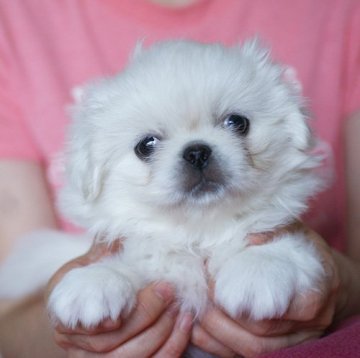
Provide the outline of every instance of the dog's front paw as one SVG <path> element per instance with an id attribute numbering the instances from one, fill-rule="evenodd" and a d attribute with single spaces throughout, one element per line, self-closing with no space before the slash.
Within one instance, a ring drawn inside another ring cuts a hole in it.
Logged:
<path id="1" fill-rule="evenodd" d="M 293 297 L 299 294 L 304 294 L 312 290 L 317 290 L 318 282 L 324 273 L 321 263 L 312 245 L 307 243 L 300 237 L 287 237 L 270 244 L 250 247 L 228 260 L 219 270 L 216 276 L 215 295 L 215 300 L 234 318 L 242 314 L 248 314 L 253 320 L 269 319 L 279 317 L 285 314 Z"/>
<path id="2" fill-rule="evenodd" d="M 108 266 L 99 264 L 96 264 L 74 269 L 67 273 L 54 289 L 49 298 L 48 307 L 51 318 L 56 321 L 60 321 L 64 325 L 73 329 L 78 323 L 86 328 L 95 326 L 107 318 L 114 320 L 122 313 L 128 313 L 135 304 L 135 290 L 129 279 L 124 275 Z"/>
<path id="3" fill-rule="evenodd" d="M 216 302 L 220 305 L 234 318 L 242 314 L 247 314 L 253 319 L 257 320 L 276 317 L 285 313 L 295 289 L 296 272 L 290 267 L 285 267 L 283 263 L 276 263 L 263 259 L 263 262 L 254 262 L 251 256 L 240 255 L 227 262 L 219 272 L 216 278 L 215 293 Z"/>

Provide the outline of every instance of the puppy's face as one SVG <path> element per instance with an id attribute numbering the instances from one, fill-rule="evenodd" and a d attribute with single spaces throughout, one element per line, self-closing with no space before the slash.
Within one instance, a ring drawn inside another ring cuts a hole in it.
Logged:
<path id="1" fill-rule="evenodd" d="M 139 162 L 138 165 L 143 167 L 142 178 L 146 179 L 146 197 L 157 205 L 176 206 L 191 204 L 192 207 L 206 205 L 225 199 L 229 196 L 248 192 L 254 183 L 253 179 L 256 175 L 256 170 L 249 154 L 246 142 L 250 127 L 250 119 L 244 114 L 235 112 L 232 110 L 227 113 L 214 113 L 213 108 L 203 108 L 203 113 L 174 113 L 174 117 L 179 116 L 176 120 L 182 124 L 174 126 L 171 122 L 167 127 L 165 118 L 162 126 L 156 130 L 150 130 L 146 133 L 142 133 L 138 138 L 140 138 L 134 147 L 134 152 Z M 180 116 L 187 118 L 186 120 L 181 120 Z"/>
<path id="2" fill-rule="evenodd" d="M 170 42 L 157 45 L 138 55 L 124 72 L 115 77 L 89 87 L 75 109 L 75 121 L 72 131 L 69 188 L 66 197 L 74 197 L 76 191 L 81 194 L 81 210 L 89 212 L 89 205 L 105 212 L 115 219 L 118 206 L 125 206 L 128 213 L 133 210 L 135 215 L 145 208 L 162 208 L 170 213 L 176 210 L 202 211 L 210 206 L 221 209 L 225 203 L 239 211 L 253 202 L 267 200 L 299 179 L 303 164 L 309 159 L 305 152 L 309 146 L 309 134 L 294 85 L 284 78 L 284 72 L 281 67 L 270 62 L 267 52 L 259 48 L 253 41 L 241 47 L 227 49 L 218 45 L 202 45 L 189 42 Z"/>

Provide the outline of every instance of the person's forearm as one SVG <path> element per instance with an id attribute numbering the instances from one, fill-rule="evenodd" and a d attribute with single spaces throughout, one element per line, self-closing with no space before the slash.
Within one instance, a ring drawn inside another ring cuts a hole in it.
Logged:
<path id="1" fill-rule="evenodd" d="M 43 167 L 39 164 L 27 161 L 11 160 L 0 160 L 0 262 L 4 260 L 11 252 L 19 238 L 31 232 L 45 228 L 55 228 L 58 226 L 56 216 L 46 180 Z"/>
<path id="2" fill-rule="evenodd" d="M 66 357 L 66 353 L 54 343 L 52 336 L 52 330 L 50 326 L 46 311 L 42 293 L 41 293 L 25 299 L 8 309 L 6 313 L 1 316 L 0 321 L 0 352 L 3 358 L 23 357 L 30 358 L 61 358 Z"/>
<path id="3" fill-rule="evenodd" d="M 339 270 L 340 285 L 339 289 L 338 298 L 338 302 L 334 320 L 338 322 L 346 318 L 360 313 L 360 262 L 350 258 L 334 250 L 333 249 L 333 254 Z"/>

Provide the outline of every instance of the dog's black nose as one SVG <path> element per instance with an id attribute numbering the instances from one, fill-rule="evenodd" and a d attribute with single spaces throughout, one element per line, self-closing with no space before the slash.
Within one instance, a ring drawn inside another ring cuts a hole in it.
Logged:
<path id="1" fill-rule="evenodd" d="M 206 167 L 208 163 L 208 160 L 212 152 L 211 148 L 205 144 L 200 143 L 196 143 L 191 145 L 186 148 L 185 149 L 183 153 L 183 158 L 194 167 L 198 169 L 202 169 Z"/>

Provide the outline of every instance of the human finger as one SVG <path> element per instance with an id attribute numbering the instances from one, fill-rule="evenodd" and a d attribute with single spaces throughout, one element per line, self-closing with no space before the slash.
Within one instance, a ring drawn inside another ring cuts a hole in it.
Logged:
<path id="1" fill-rule="evenodd" d="M 175 325 L 172 332 L 170 336 L 164 344 L 153 356 L 153 358 L 176 358 L 181 357 L 183 353 L 186 349 L 188 345 L 191 333 L 192 324 L 193 320 L 193 315 L 190 313 L 183 313 L 178 315 Z"/>
<path id="2" fill-rule="evenodd" d="M 111 357 L 133 358 L 134 357 L 150 357 L 164 344 L 171 334 L 172 331 L 175 324 L 176 317 L 178 313 L 176 306 L 170 306 L 153 325 L 135 337 L 130 339 L 113 351 Z"/>
<path id="3" fill-rule="evenodd" d="M 191 341 L 194 345 L 207 352 L 218 357 L 224 358 L 228 358 L 235 357 L 235 353 L 229 348 L 224 345 L 213 337 L 207 332 L 198 324 L 193 327 L 191 337 Z"/>
<path id="4" fill-rule="evenodd" d="M 103 353 L 91 351 L 82 351 L 78 349 L 70 348 L 70 353 L 71 351 L 75 358 L 79 358 L 83 357 L 92 358 L 119 358 L 150 357 L 164 344 L 171 334 L 173 329 L 178 311 L 175 306 L 170 306 L 151 327 L 143 331 L 138 335 L 130 339 L 114 349 L 108 352 Z"/>
<path id="5" fill-rule="evenodd" d="M 246 317 L 240 317 L 235 320 L 237 324 L 238 324 L 244 329 L 255 335 L 260 336 L 272 337 L 286 334 L 295 332 L 298 328 L 298 322 L 289 320 L 279 319 L 266 319 L 258 321 L 253 320 Z"/>
<path id="6" fill-rule="evenodd" d="M 282 234 L 286 234 L 295 232 L 300 230 L 304 230 L 305 226 L 300 222 L 299 221 L 295 221 L 285 226 L 282 226 L 277 228 L 272 231 L 263 232 L 257 233 L 251 233 L 247 235 L 248 246 L 249 245 L 262 245 L 272 241 L 273 239 L 282 235 Z"/>
<path id="7" fill-rule="evenodd" d="M 206 312 L 201 322 L 201 326 L 212 336 L 216 338 L 221 343 L 235 352 L 244 356 L 245 357 L 253 357 L 276 350 L 294 345 L 310 339 L 318 337 L 321 335 L 321 331 L 315 330 L 309 330 L 297 332 L 291 334 L 272 337 L 260 337 L 253 334 L 242 327 L 238 323 L 216 308 L 213 308 Z"/>
<path id="8" fill-rule="evenodd" d="M 118 317 L 115 321 L 109 318 L 104 320 L 98 325 L 94 327 L 83 327 L 80 323 L 74 328 L 70 328 L 60 323 L 56 323 L 55 330 L 60 334 L 76 334 L 91 335 L 95 335 L 100 333 L 104 333 L 118 329 L 121 325 L 123 321 L 121 317 Z"/>
<path id="9" fill-rule="evenodd" d="M 281 319 L 271 319 L 258 321 L 252 320 L 246 317 L 241 317 L 235 320 L 237 323 L 254 335 L 266 337 L 271 337 L 293 333 L 309 328 L 317 330 L 323 330 L 331 324 L 335 309 L 335 296 L 331 296 L 327 301 L 323 300 L 321 302 L 316 298 L 309 297 L 302 295 L 300 295 L 293 300 L 297 302 L 292 302 L 288 311 Z"/>

